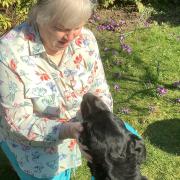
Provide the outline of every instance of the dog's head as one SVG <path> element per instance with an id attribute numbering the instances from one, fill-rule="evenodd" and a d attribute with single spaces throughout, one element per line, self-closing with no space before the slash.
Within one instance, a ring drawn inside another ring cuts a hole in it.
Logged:
<path id="1" fill-rule="evenodd" d="M 91 150 L 92 148 L 95 153 L 95 149 L 99 150 L 99 152 L 101 151 L 108 146 L 112 149 L 113 147 L 114 141 L 121 141 L 121 142 L 125 141 L 125 130 L 122 128 L 120 128 L 118 122 L 117 123 L 114 116 L 109 110 L 109 109 L 105 103 L 98 97 L 90 93 L 88 93 L 83 96 L 83 99 L 81 105 L 81 112 L 83 120 L 83 124 L 84 130 L 81 135 L 81 139 L 86 140 L 82 143 L 85 143 Z M 121 126 L 124 126 L 123 122 L 119 121 L 120 124 L 121 122 Z M 119 148 L 116 148 L 116 150 L 120 150 L 120 146 Z"/>
<path id="2" fill-rule="evenodd" d="M 99 112 L 105 111 L 109 111 L 109 109 L 105 103 L 98 97 L 90 93 L 86 93 L 83 97 L 83 99 L 81 103 L 81 111 L 83 119 L 84 120 L 88 119 L 86 118 L 88 117 L 95 114 Z"/>

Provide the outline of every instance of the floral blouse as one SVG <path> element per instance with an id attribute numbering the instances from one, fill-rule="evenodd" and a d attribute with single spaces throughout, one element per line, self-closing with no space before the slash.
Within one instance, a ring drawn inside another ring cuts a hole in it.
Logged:
<path id="1" fill-rule="evenodd" d="M 112 111 L 112 99 L 105 77 L 96 40 L 93 34 L 90 30 L 83 28 L 80 35 L 70 43 L 66 49 L 62 59 L 62 63 L 59 67 L 49 59 L 46 53 L 38 32 L 36 28 L 25 22 L 12 30 L 0 39 L 0 140 L 5 141 L 10 149 L 14 154 L 21 169 L 27 173 L 40 178 L 45 178 L 54 176 L 67 169 L 78 167 L 81 163 L 81 155 L 74 139 L 59 140 L 59 136 L 60 126 L 64 123 L 74 118 L 78 119 L 80 112 L 80 105 L 83 95 L 87 92 L 91 92 L 102 98 Z"/>

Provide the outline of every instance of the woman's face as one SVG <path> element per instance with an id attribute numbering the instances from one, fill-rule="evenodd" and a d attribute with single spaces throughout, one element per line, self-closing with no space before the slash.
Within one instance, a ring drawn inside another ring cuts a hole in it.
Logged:
<path id="1" fill-rule="evenodd" d="M 43 44 L 44 45 L 47 52 L 52 53 L 54 52 L 55 53 L 62 50 L 66 48 L 70 42 L 74 39 L 81 33 L 81 28 L 82 30 L 83 23 L 76 27 L 72 29 L 68 29 L 60 25 L 55 25 L 57 24 L 53 23 L 48 25 L 39 26 L 39 30 L 40 34 Z"/>

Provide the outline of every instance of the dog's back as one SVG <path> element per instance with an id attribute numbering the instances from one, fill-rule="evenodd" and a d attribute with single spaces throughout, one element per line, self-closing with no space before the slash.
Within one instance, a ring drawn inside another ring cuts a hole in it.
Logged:
<path id="1" fill-rule="evenodd" d="M 101 99 L 89 93 L 83 96 L 83 100 L 81 104 L 81 108 L 82 116 L 84 121 L 83 125 L 85 130 L 81 133 L 80 142 L 88 147 L 89 151 L 87 152 L 93 157 L 92 163 L 89 162 L 88 165 L 90 168 L 92 174 L 95 178 L 95 180 L 140 180 L 144 178 L 140 173 L 140 165 L 145 158 L 145 147 L 143 141 L 138 137 L 127 130 L 123 121 L 114 116 L 109 110 L 108 108 Z"/>

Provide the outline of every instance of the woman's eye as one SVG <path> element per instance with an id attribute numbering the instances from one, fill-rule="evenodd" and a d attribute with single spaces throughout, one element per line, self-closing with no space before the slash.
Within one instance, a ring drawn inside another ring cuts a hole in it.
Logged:
<path id="1" fill-rule="evenodd" d="M 53 28 L 58 31 L 63 31 L 63 29 L 58 27 Z"/>
<path id="2" fill-rule="evenodd" d="M 74 29 L 66 29 L 59 27 L 55 27 L 53 28 L 57 31 L 66 32 L 74 31 L 78 31 L 82 28 L 78 27 Z"/>

